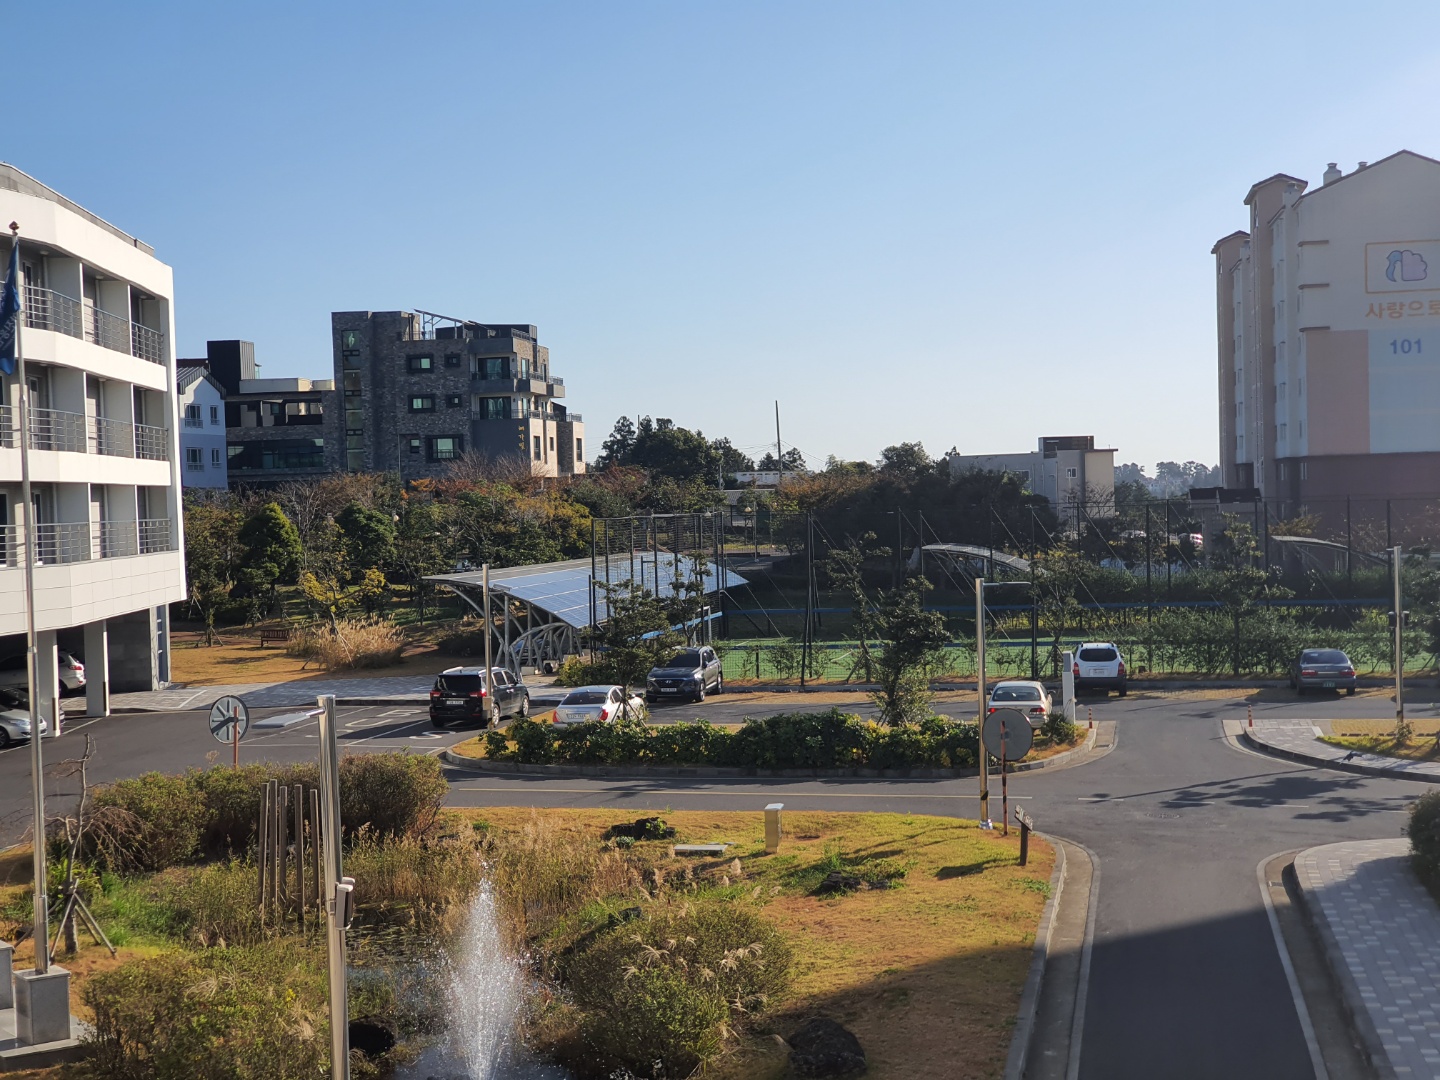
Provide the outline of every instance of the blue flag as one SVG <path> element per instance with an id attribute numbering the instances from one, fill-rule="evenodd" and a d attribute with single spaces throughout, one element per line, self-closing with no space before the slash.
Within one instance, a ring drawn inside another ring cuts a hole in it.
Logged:
<path id="1" fill-rule="evenodd" d="M 16 371 L 18 331 L 18 323 L 22 305 L 19 284 L 19 258 L 17 241 L 13 245 L 7 274 L 0 297 L 0 373 L 11 375 Z"/>

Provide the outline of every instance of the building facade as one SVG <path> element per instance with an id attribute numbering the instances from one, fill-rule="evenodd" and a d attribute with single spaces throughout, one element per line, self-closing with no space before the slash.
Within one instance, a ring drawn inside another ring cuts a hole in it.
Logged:
<path id="1" fill-rule="evenodd" d="M 1283 173 L 1254 184 L 1246 198 L 1250 228 L 1223 237 L 1212 250 L 1216 260 L 1220 441 L 1223 483 L 1231 489 L 1251 489 L 1281 517 L 1302 513 L 1358 518 L 1354 506 L 1341 506 L 1356 497 L 1370 501 L 1369 516 L 1389 526 L 1391 505 L 1440 495 L 1440 238 L 1440 162 L 1405 150 L 1345 174 L 1332 162 L 1318 187 Z"/>
<path id="2" fill-rule="evenodd" d="M 253 343 L 241 340 L 207 341 L 207 363 L 226 393 L 224 416 L 228 479 L 233 487 L 269 487 L 287 480 L 324 474 L 333 467 L 327 451 L 324 425 L 325 413 L 335 398 L 332 381 L 297 378 L 259 378 Z"/>
<path id="3" fill-rule="evenodd" d="M 209 372 L 207 362 L 180 360 L 177 367 L 178 408 L 181 420 L 180 439 L 180 454 L 182 485 L 185 489 L 225 489 L 227 485 L 224 389 Z"/>
<path id="4" fill-rule="evenodd" d="M 1094 436 L 1039 437 L 1036 451 L 1012 454 L 965 455 L 953 452 L 945 456 L 951 475 L 973 470 L 1008 472 L 1020 478 L 1031 493 L 1043 496 L 1055 507 L 1082 506 L 1098 516 L 1112 514 L 1114 502 L 1114 448 L 1096 448 Z"/>
<path id="5" fill-rule="evenodd" d="M 566 408 L 564 381 L 550 371 L 548 349 L 538 344 L 535 326 L 516 324 L 488 325 L 420 312 L 333 312 L 332 317 L 336 405 L 326 416 L 325 439 L 332 468 L 345 471 L 396 472 L 405 480 L 441 475 L 449 463 L 469 454 L 522 460 L 535 476 L 566 476 L 585 472 L 582 418 Z"/>
<path id="6" fill-rule="evenodd" d="M 169 679 L 168 604 L 185 598 L 171 269 L 149 247 L 9 165 L 0 164 L 0 220 L 18 222 L 23 305 L 22 362 L 16 376 L 4 376 L 0 424 L 0 536 L 0 652 L 5 658 L 24 651 L 26 626 L 22 551 L 32 548 L 41 681 L 37 703 L 47 717 L 58 694 L 57 647 L 84 661 L 89 713 L 108 713 L 109 690 L 153 689 Z M 33 536 L 27 539 L 20 524 L 21 467 L 17 421 L 20 372 L 29 387 Z"/>

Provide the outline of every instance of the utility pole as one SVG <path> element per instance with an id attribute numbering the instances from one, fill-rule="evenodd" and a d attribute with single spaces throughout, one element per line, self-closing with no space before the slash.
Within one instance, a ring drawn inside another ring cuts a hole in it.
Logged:
<path id="1" fill-rule="evenodd" d="M 319 696 L 320 787 L 321 835 L 327 942 L 328 995 L 331 1024 L 331 1080 L 350 1080 L 349 1053 L 347 966 L 345 933 L 349 926 L 353 907 L 354 880 L 343 875 L 340 827 L 341 815 L 338 769 L 337 726 L 334 695 Z"/>
<path id="2" fill-rule="evenodd" d="M 977 736 L 981 734 L 986 717 L 986 664 L 984 608 L 985 579 L 979 576 L 975 581 L 976 595 L 976 640 L 978 705 Z M 987 752 L 981 737 L 977 750 L 979 770 L 980 829 L 993 829 L 989 811 Z"/>
<path id="3" fill-rule="evenodd" d="M 775 405 L 776 435 L 776 458 L 778 475 L 777 478 L 777 492 L 783 480 L 783 473 L 784 465 L 781 444 L 780 413 L 777 399 Z"/>
<path id="4" fill-rule="evenodd" d="M 1403 667 L 1404 663 L 1403 636 L 1404 611 L 1402 605 L 1401 563 L 1403 556 L 1403 547 L 1397 546 L 1391 550 L 1392 562 L 1394 616 L 1394 665 L 1397 728 L 1405 725 L 1405 716 L 1403 696 Z"/>

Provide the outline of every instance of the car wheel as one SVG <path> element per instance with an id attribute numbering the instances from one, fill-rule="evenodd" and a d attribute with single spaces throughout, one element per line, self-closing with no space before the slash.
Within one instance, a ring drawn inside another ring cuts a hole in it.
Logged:
<path id="1" fill-rule="evenodd" d="M 498 703 L 493 703 L 488 706 L 485 720 L 482 725 L 493 728 L 498 727 L 501 719 Z"/>
<path id="2" fill-rule="evenodd" d="M 706 700 L 706 687 L 704 681 L 702 680 L 696 697 L 696 701 L 702 703 Z"/>
<path id="3" fill-rule="evenodd" d="M 11 744 L 11 738 L 6 728 L 0 727 L 0 749 L 5 749 Z"/>
<path id="4" fill-rule="evenodd" d="M 1356 692 L 1356 687 L 1352 686 L 1346 688 L 1346 696 L 1353 696 Z"/>
<path id="5" fill-rule="evenodd" d="M 1128 687 L 1122 684 L 1117 691 L 1117 695 L 1120 697 L 1125 697 L 1128 691 Z"/>
<path id="6" fill-rule="evenodd" d="M 1297 683 L 1295 687 L 1296 695 L 1299 696 L 1304 696 L 1305 692 L 1305 687 L 1301 684 Z"/>
<path id="7" fill-rule="evenodd" d="M 530 705 L 530 698 L 527 692 L 522 697 L 518 708 L 514 716 L 520 718 L 524 718 L 528 717 Z"/>
<path id="8" fill-rule="evenodd" d="M 723 693 L 724 686 L 723 681 L 723 674 L 718 674 L 715 687 L 715 692 L 717 695 Z"/>
<path id="9" fill-rule="evenodd" d="M 432 727 L 439 730 L 444 730 L 447 726 L 445 721 L 443 719 L 431 716 L 431 721 Z"/>

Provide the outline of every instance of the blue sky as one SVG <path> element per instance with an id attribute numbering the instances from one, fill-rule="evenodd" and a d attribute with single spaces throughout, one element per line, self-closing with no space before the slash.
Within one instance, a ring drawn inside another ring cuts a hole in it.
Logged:
<path id="1" fill-rule="evenodd" d="M 421 308 L 483 321 L 536 323 L 596 449 L 619 414 L 665 416 L 759 452 L 774 439 L 773 401 L 780 400 L 785 439 L 818 465 L 828 454 L 873 459 L 886 444 L 919 439 L 933 453 L 1026 450 L 1040 434 L 1094 434 L 1124 461 L 1218 460 L 1212 242 L 1247 222 L 1242 200 L 1250 184 L 1280 170 L 1317 182 L 1327 161 L 1376 160 L 1404 147 L 1440 157 L 1440 9 L 1429 3 L 1111 5 L 799 2 L 253 3 L 142 3 L 25 4 L 6 12 L 10 106 L 0 156 L 146 241 L 176 270 L 178 351 L 202 356 L 206 338 L 251 338 L 266 377 L 330 375 L 330 310 Z"/>

